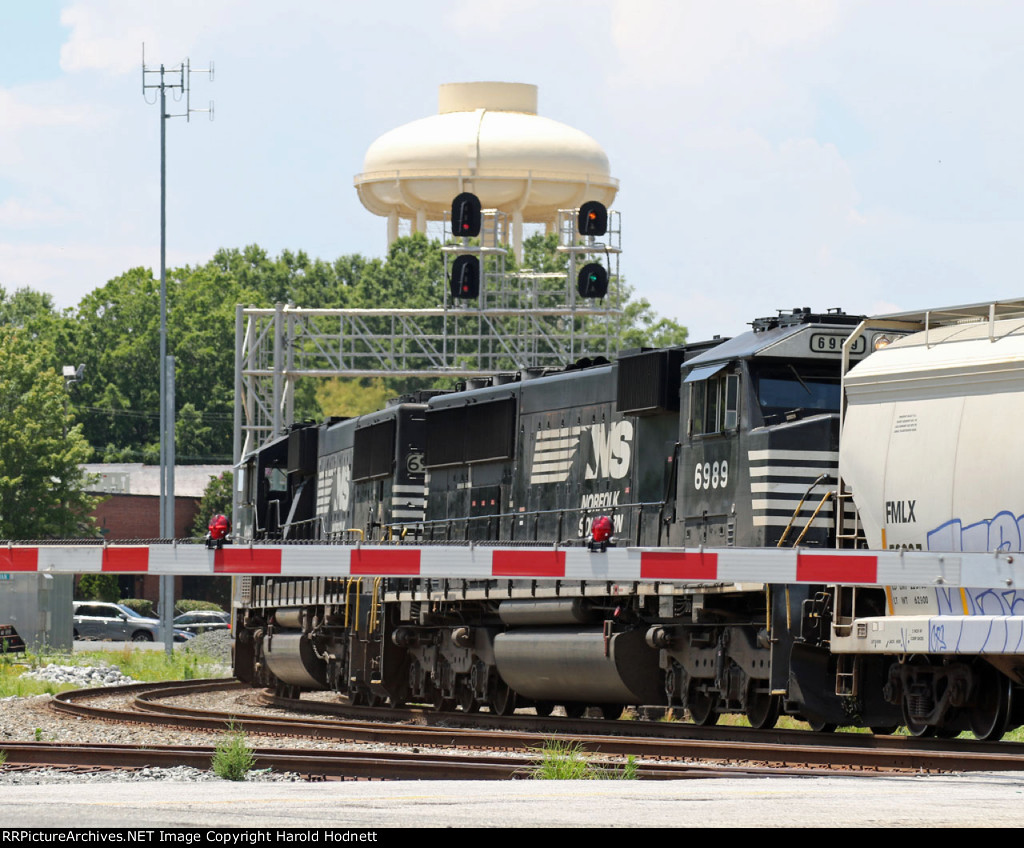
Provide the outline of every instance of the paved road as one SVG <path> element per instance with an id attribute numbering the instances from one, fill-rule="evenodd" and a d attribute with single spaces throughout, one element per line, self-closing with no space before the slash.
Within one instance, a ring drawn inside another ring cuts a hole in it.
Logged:
<path id="1" fill-rule="evenodd" d="M 167 783 L 6 786 L 0 798 L 0 821 L 3 827 L 289 827 L 346 828 L 516 826 L 657 827 L 753 826 L 762 827 L 1024 826 L 1024 777 L 1017 773 L 946 777 L 924 776 L 891 778 L 791 778 L 646 782 L 579 781 L 451 782 L 215 783 L 171 784 Z"/>

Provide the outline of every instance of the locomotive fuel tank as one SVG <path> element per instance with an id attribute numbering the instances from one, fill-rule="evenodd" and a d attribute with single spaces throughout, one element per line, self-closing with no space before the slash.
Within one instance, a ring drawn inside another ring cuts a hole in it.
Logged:
<path id="1" fill-rule="evenodd" d="M 509 630 L 495 636 L 494 653 L 498 671 L 504 681 L 519 694 L 538 701 L 581 702 L 588 704 L 656 704 L 664 701 L 664 691 L 658 684 L 658 654 L 646 644 L 643 633 L 638 631 L 611 633 L 601 629 L 559 628 Z"/>

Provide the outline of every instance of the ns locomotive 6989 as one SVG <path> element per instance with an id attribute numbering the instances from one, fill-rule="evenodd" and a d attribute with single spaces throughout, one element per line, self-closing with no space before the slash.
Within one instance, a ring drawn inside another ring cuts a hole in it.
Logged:
<path id="1" fill-rule="evenodd" d="M 461 391 L 412 395 L 372 415 L 295 429 L 243 460 L 245 502 L 237 518 L 241 539 L 494 543 L 543 542 L 556 546 L 607 544 L 594 518 L 610 519 L 616 544 L 653 546 L 832 546 L 838 521 L 836 501 L 827 496 L 838 465 L 841 346 L 859 318 L 802 309 L 753 322 L 753 329 L 737 338 L 631 353 L 614 362 L 585 362 L 556 373 L 524 373 L 469 383 Z M 712 582 L 685 585 L 559 580 L 309 579 L 253 578 L 236 647 L 237 677 L 290 691 L 329 687 L 359 702 L 424 703 L 470 711 L 486 706 L 500 714 L 531 706 L 543 715 L 559 704 L 572 716 L 596 706 L 609 716 L 632 704 L 686 707 L 696 722 L 713 724 L 723 712 L 744 712 L 754 726 L 771 726 L 782 708 L 819 726 L 852 722 L 881 728 L 900 724 L 900 707 L 882 697 L 887 664 L 881 656 L 857 657 L 858 694 L 835 694 L 836 660 L 829 652 L 825 587 Z M 885 609 L 882 590 L 861 592 L 860 610 Z"/>

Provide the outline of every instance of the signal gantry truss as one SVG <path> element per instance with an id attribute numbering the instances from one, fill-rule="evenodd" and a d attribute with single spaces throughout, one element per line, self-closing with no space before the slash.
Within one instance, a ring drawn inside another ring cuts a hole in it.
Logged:
<path id="1" fill-rule="evenodd" d="M 558 251 L 569 256 L 569 273 L 506 272 L 506 248 L 497 243 L 501 222 L 487 220 L 480 245 L 460 244 L 443 247 L 446 278 L 450 273 L 450 260 L 459 255 L 476 254 L 481 260 L 480 296 L 472 301 L 452 298 L 445 282 L 439 288 L 439 307 L 426 309 L 306 309 L 281 303 L 270 309 L 236 307 L 234 462 L 281 433 L 293 423 L 296 381 L 307 378 L 365 378 L 390 377 L 467 379 L 535 369 L 562 368 L 584 357 L 614 357 L 618 352 L 624 296 L 618 266 L 621 233 L 618 213 L 610 212 L 607 238 L 600 243 L 592 237 L 580 238 L 574 228 L 576 209 L 560 213 Z M 577 261 L 592 262 L 596 256 L 608 271 L 609 287 L 606 298 L 584 298 L 577 292 Z"/>

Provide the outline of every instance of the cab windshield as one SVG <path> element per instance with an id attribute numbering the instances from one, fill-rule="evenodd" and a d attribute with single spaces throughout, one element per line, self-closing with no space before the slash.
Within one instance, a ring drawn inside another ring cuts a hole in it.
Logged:
<path id="1" fill-rule="evenodd" d="M 766 422 L 805 414 L 834 413 L 840 410 L 840 378 L 835 367 L 826 372 L 819 367 L 787 363 L 763 366 L 754 373 L 757 398 Z"/>

